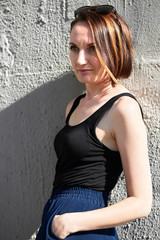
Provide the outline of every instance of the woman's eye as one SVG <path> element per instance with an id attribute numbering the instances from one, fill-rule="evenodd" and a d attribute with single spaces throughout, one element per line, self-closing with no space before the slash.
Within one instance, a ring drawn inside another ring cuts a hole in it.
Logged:
<path id="1" fill-rule="evenodd" d="M 91 46 L 90 45 L 89 50 L 94 51 L 95 51 L 95 46 L 93 46 L 95 45 Z"/>
<path id="2" fill-rule="evenodd" d="M 70 51 L 77 51 L 79 49 L 75 46 L 70 46 Z"/>

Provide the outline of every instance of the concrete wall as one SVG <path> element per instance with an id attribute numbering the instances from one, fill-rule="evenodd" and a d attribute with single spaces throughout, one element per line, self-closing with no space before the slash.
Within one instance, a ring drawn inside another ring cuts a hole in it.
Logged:
<path id="1" fill-rule="evenodd" d="M 135 53 L 135 63 L 133 73 L 130 79 L 123 82 L 138 98 L 144 110 L 146 124 L 148 128 L 149 153 L 153 183 L 153 207 L 150 216 L 146 219 L 142 219 L 118 228 L 119 235 L 121 240 L 151 239 L 155 240 L 160 239 L 159 224 L 160 226 L 159 212 L 160 190 L 159 184 L 160 180 L 160 166 L 159 162 L 160 154 L 160 82 L 159 78 L 160 68 L 160 0 L 141 0 L 137 1 L 131 0 L 96 1 L 92 0 L 79 1 L 67 0 L 0 0 L 0 239 L 7 240 L 28 240 L 39 226 L 43 207 L 52 190 L 56 159 L 53 148 L 53 140 L 56 133 L 63 125 L 64 115 L 64 110 L 68 101 L 77 95 L 82 91 L 83 86 L 78 84 L 71 69 L 68 54 L 69 27 L 73 14 L 73 10 L 82 5 L 97 4 L 113 4 L 121 15 L 126 19 L 132 30 Z M 125 184 L 122 176 L 111 197 L 110 204 L 125 196 Z"/>

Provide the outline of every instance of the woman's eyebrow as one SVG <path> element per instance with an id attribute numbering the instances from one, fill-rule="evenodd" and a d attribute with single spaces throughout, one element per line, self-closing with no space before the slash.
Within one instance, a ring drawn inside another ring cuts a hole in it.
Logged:
<path id="1" fill-rule="evenodd" d="M 92 46 L 96 44 L 92 43 L 94 42 L 87 44 L 87 46 Z M 73 45 L 77 45 L 75 43 L 71 42 L 68 44 Z"/>
<path id="2" fill-rule="evenodd" d="M 68 44 L 73 45 L 77 45 L 75 43 L 71 42 Z"/>
<path id="3" fill-rule="evenodd" d="M 87 44 L 87 46 L 91 46 L 95 45 L 93 41 L 92 43 Z"/>

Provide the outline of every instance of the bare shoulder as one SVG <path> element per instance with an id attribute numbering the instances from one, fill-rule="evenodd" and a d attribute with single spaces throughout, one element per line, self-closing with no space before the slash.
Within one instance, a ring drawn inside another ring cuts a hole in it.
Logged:
<path id="1" fill-rule="evenodd" d="M 113 104 L 112 111 L 110 115 L 111 123 L 111 127 L 114 133 L 121 134 L 121 135 L 126 132 L 136 134 L 137 131 L 141 132 L 145 132 L 145 126 L 142 115 L 140 107 L 138 103 L 135 99 L 132 98 L 127 96 L 124 96 L 120 98 Z"/>
<path id="2" fill-rule="evenodd" d="M 72 99 L 67 105 L 66 110 L 66 117 L 68 115 L 69 111 L 70 111 L 73 104 L 76 98 Z"/>
<path id="3" fill-rule="evenodd" d="M 115 102 L 115 103 L 113 107 L 113 117 L 114 117 L 125 120 L 130 119 L 130 120 L 132 119 L 136 120 L 141 119 L 142 121 L 142 115 L 141 111 L 140 106 L 136 100 L 128 96 L 124 96 L 120 98 Z"/>

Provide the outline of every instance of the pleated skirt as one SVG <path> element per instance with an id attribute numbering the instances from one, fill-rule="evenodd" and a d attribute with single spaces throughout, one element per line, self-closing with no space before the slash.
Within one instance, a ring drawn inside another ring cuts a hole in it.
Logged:
<path id="1" fill-rule="evenodd" d="M 71 187 L 73 188 L 68 188 L 54 189 L 50 198 L 47 202 L 44 208 L 41 226 L 37 235 L 36 240 L 55 240 L 59 239 L 53 232 L 51 227 L 53 219 L 55 215 L 60 215 L 66 213 L 77 212 L 81 212 L 93 210 L 102 208 L 107 206 L 108 198 L 108 193 L 104 191 L 97 191 L 89 189 L 78 187 Z M 119 240 L 117 233 L 115 228 L 109 228 L 105 229 L 88 231 L 83 231 L 72 234 L 65 238 L 67 240 Z"/>

